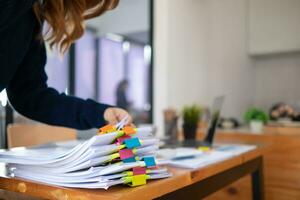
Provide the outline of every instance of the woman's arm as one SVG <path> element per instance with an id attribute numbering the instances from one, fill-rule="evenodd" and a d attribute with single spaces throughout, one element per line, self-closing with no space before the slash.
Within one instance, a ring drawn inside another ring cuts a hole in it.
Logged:
<path id="1" fill-rule="evenodd" d="M 6 27 L 12 23 L 21 16 L 32 8 L 33 5 L 36 0 L 0 0 L 0 31 L 4 30 Z"/>
<path id="2" fill-rule="evenodd" d="M 25 116 L 38 121 L 53 125 L 64 126 L 79 129 L 87 129 L 101 127 L 105 122 L 103 115 L 105 110 L 110 106 L 102 104 L 99 104 L 92 100 L 83 100 L 75 97 L 67 96 L 64 94 L 60 94 L 54 89 L 48 87 L 46 83 L 47 77 L 44 68 L 46 58 L 44 46 L 40 44 L 40 41 L 34 41 L 24 59 L 10 83 L 7 91 L 10 102 L 16 110 Z"/>

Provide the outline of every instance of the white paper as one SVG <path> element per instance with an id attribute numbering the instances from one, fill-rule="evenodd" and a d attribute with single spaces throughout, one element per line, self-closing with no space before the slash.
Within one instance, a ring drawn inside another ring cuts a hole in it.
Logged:
<path id="1" fill-rule="evenodd" d="M 130 163 L 125 163 L 121 162 L 110 164 L 111 160 L 113 154 L 119 151 L 119 146 L 116 144 L 112 144 L 118 136 L 117 132 L 107 134 L 99 135 L 93 137 L 88 140 L 79 142 L 75 141 L 50 144 L 29 148 L 17 148 L 10 151 L 4 151 L 0 152 L 0 162 L 7 163 L 8 170 L 11 177 L 17 177 L 31 180 L 58 186 L 81 188 L 102 188 L 106 189 L 112 185 L 123 184 L 127 175 L 125 171 L 131 171 L 133 167 L 146 167 L 145 161 L 138 161 Z M 137 137 L 141 140 L 141 146 L 136 148 L 136 155 L 142 159 L 144 156 L 154 156 L 158 148 L 159 140 L 154 138 L 148 129 L 138 129 L 137 133 L 132 136 Z M 148 171 L 151 179 L 165 178 L 172 175 L 164 168 L 162 169 L 155 169 Z"/>
<path id="2" fill-rule="evenodd" d="M 245 145 L 230 144 L 226 145 L 219 145 L 212 150 L 207 152 L 203 152 L 199 155 L 192 158 L 175 160 L 173 159 L 165 159 L 161 161 L 169 165 L 177 167 L 187 168 L 191 169 L 195 169 L 207 166 L 230 158 L 255 149 L 257 147 L 254 145 Z"/>

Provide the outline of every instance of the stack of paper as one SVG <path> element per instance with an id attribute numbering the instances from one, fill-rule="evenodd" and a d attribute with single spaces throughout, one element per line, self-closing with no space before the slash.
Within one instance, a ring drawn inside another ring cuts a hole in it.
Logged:
<path id="1" fill-rule="evenodd" d="M 116 129 L 114 126 L 107 126 L 100 129 L 101 133 L 84 142 L 53 147 L 45 147 L 7 151 L 0 153 L 0 162 L 8 163 L 10 176 L 28 179 L 49 184 L 60 186 L 82 188 L 107 188 L 114 185 L 121 184 L 127 184 L 133 186 L 144 185 L 148 179 L 156 179 L 168 177 L 172 175 L 164 168 L 159 168 L 155 156 L 159 141 L 154 138 L 149 128 L 137 128 L 125 127 Z"/>

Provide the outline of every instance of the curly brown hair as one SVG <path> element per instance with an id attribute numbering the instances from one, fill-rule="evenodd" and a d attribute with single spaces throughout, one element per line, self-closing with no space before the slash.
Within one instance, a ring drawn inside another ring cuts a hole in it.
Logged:
<path id="1" fill-rule="evenodd" d="M 118 4 L 119 0 L 46 0 L 42 1 L 38 1 L 34 4 L 33 9 L 38 21 L 42 24 L 43 21 L 46 21 L 49 25 L 48 29 L 44 35 L 45 40 L 48 41 L 51 47 L 56 46 L 60 52 L 64 53 L 70 46 L 73 42 L 81 37 L 84 33 L 84 20 L 93 18 L 101 15 L 107 11 L 115 8 Z"/>

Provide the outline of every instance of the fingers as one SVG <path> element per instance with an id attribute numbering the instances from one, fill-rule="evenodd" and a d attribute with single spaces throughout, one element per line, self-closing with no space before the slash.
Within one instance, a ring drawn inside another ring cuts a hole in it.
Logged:
<path id="1" fill-rule="evenodd" d="M 120 121 L 126 116 L 124 116 L 121 114 L 116 114 L 116 117 L 118 121 Z"/>
<path id="2" fill-rule="evenodd" d="M 120 121 L 124 119 L 125 117 L 127 118 L 125 122 L 125 125 L 130 125 L 132 122 L 132 118 L 129 113 L 125 110 L 118 108 L 116 108 L 117 117 L 118 121 Z"/>
<path id="3" fill-rule="evenodd" d="M 115 115 L 111 115 L 111 117 L 107 120 L 108 124 L 117 124 L 119 122 L 117 118 L 116 119 Z"/>
<path id="4" fill-rule="evenodd" d="M 132 123 L 132 118 L 129 113 L 125 110 L 120 108 L 108 108 L 106 112 L 105 110 L 104 117 L 109 124 L 116 124 L 123 120 L 126 116 L 127 118 L 125 122 L 125 125 L 128 126 L 135 126 Z"/>
<path id="5" fill-rule="evenodd" d="M 118 122 L 117 114 L 115 110 L 112 108 L 108 108 L 104 113 L 104 119 L 108 122 L 106 123 L 113 124 L 114 124 Z"/>

